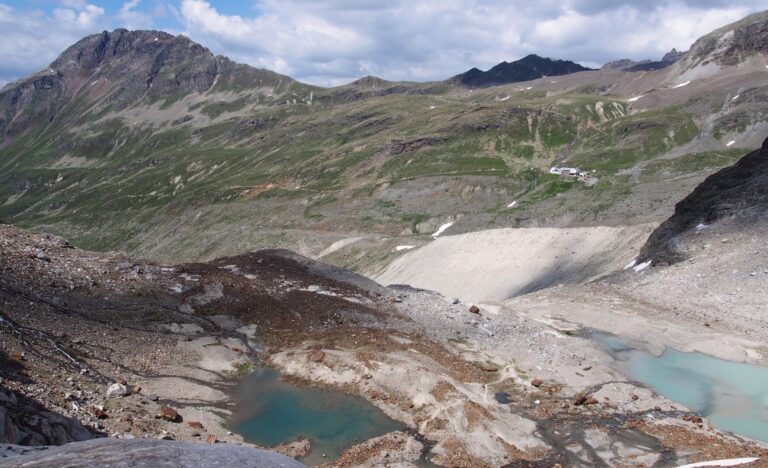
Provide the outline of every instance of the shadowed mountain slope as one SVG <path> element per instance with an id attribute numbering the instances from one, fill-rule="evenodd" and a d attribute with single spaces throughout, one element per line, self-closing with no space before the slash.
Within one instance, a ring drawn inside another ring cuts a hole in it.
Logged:
<path id="1" fill-rule="evenodd" d="M 641 257 L 659 263 L 675 263 L 687 259 L 688 243 L 685 238 L 697 231 L 724 220 L 738 224 L 741 230 L 749 232 L 753 227 L 764 227 L 768 221 L 768 138 L 760 149 L 748 154 L 732 166 L 724 169 L 710 176 L 689 195 L 676 205 L 674 214 L 654 231 L 642 250 Z"/>

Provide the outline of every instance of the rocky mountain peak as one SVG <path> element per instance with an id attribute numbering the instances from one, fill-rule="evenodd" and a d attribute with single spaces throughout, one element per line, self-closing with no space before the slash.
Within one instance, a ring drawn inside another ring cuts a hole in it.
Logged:
<path id="1" fill-rule="evenodd" d="M 589 69 L 571 61 L 545 58 L 532 53 L 523 58 L 512 62 L 503 61 L 486 72 L 473 68 L 464 73 L 455 76 L 448 81 L 470 87 L 484 87 L 519 82 L 532 80 L 547 76 L 559 76 L 589 70 Z"/>
<path id="2" fill-rule="evenodd" d="M 181 88 L 190 88 L 196 91 L 201 91 L 210 87 L 217 72 L 218 67 L 216 57 L 206 48 L 181 35 L 175 36 L 159 31 L 129 31 L 125 29 L 118 29 L 111 32 L 104 32 L 86 37 L 66 50 L 52 63 L 50 68 L 80 85 L 78 78 L 88 77 L 94 87 L 102 80 L 110 82 L 122 82 L 129 88 L 148 88 L 159 85 L 160 89 L 152 94 L 165 95 L 170 91 L 176 92 Z"/>

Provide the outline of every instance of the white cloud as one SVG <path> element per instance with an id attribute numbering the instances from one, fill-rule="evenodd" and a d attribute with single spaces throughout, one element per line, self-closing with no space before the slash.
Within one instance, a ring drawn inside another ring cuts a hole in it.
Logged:
<path id="1" fill-rule="evenodd" d="M 103 8 L 90 4 L 84 4 L 82 8 L 78 9 L 64 8 L 56 8 L 53 13 L 54 19 L 62 23 L 66 26 L 70 24 L 75 25 L 81 28 L 90 28 L 104 15 L 105 11 Z M 78 4 L 81 2 L 75 2 Z"/>
<path id="2" fill-rule="evenodd" d="M 23 77 L 44 68 L 51 62 L 66 48 L 84 36 L 102 28 L 106 19 L 104 9 L 94 4 L 78 0 L 66 0 L 49 15 L 39 10 L 18 10 L 0 3 L 0 30 L 2 37 L 0 44 L 0 54 L 3 58 L 0 68 L 0 80 L 7 81 Z"/>
<path id="3" fill-rule="evenodd" d="M 152 27 L 153 23 L 153 19 L 151 15 L 135 10 L 140 4 L 142 0 L 130 0 L 125 2 L 115 16 L 122 22 L 122 25 L 128 29 L 148 29 Z"/>

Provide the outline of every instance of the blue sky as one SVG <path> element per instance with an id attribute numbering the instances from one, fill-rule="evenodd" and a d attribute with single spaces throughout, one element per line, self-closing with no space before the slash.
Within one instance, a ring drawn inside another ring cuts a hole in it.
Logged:
<path id="1" fill-rule="evenodd" d="M 698 36 L 766 7 L 763 0 L 347 0 L 261 0 L 257 1 L 167 0 L 0 0 L 0 84 L 34 73 L 50 64 L 65 48 L 86 35 L 122 27 L 133 29 L 160 29 L 175 34 L 184 34 L 205 46 L 236 61 L 285 73 L 305 82 L 322 85 L 337 85 L 371 74 L 388 79 L 422 81 L 443 79 L 475 66 L 486 69 L 503 60 L 512 61 L 530 53 L 572 60 L 594 67 L 617 58 L 656 59 L 672 48 L 687 49 Z"/>

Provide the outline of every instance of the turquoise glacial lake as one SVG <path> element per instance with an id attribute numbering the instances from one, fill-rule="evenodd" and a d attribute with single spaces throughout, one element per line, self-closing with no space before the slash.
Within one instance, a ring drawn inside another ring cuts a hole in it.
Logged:
<path id="1" fill-rule="evenodd" d="M 235 396 L 236 408 L 229 424 L 230 430 L 243 436 L 246 441 L 263 446 L 274 446 L 308 437 L 311 443 L 311 452 L 300 461 L 311 465 L 336 460 L 346 448 L 390 432 L 404 429 L 405 425 L 390 418 L 363 398 L 349 395 L 342 392 L 296 386 L 280 380 L 278 371 L 261 367 L 242 379 Z"/>
<path id="2" fill-rule="evenodd" d="M 617 337 L 599 332 L 594 332 L 589 335 L 612 352 L 627 375 L 653 389 L 660 394 L 691 409 L 705 417 L 717 428 L 754 439 L 768 442 L 768 368 L 725 360 L 699 353 L 687 353 L 668 348 L 659 357 L 636 349 Z"/>

